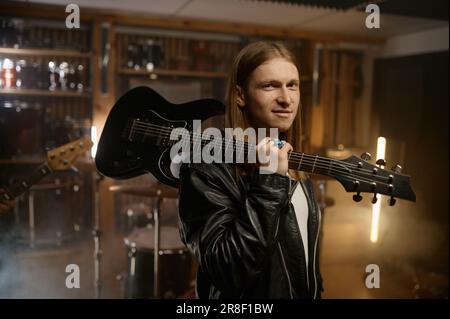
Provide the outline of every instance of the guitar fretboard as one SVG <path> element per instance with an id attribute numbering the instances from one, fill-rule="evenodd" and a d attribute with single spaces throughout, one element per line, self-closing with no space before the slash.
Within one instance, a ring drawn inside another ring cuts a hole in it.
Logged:
<path id="1" fill-rule="evenodd" d="M 25 178 L 18 181 L 14 183 L 7 188 L 4 193 L 0 194 L 0 198 L 3 200 L 11 200 L 15 198 L 29 189 L 33 185 L 43 178 L 52 171 L 46 162 L 41 164 L 38 168 Z"/>

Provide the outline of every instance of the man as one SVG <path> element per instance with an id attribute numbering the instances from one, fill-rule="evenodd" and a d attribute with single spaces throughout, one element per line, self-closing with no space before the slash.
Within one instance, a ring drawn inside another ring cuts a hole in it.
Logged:
<path id="1" fill-rule="evenodd" d="M 228 84 L 226 119 L 225 127 L 238 128 L 276 128 L 279 132 L 278 140 L 286 140 L 280 148 L 268 137 L 260 138 L 256 151 L 274 155 L 278 163 L 269 175 L 260 173 L 261 166 L 272 167 L 266 163 L 250 165 L 206 163 L 183 164 L 180 170 L 180 199 L 179 206 L 182 240 L 196 257 L 199 264 L 197 276 L 197 296 L 201 298 L 320 298 L 322 287 L 317 250 L 320 224 L 320 212 L 314 197 L 310 181 L 299 172 L 288 169 L 289 150 L 300 150 L 300 121 L 298 109 L 300 102 L 300 77 L 294 56 L 284 45 L 274 42 L 256 42 L 245 47 L 236 57 Z"/>

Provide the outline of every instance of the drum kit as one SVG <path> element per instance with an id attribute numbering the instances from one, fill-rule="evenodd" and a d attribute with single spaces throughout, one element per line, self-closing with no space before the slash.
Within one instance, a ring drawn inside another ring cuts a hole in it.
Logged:
<path id="1" fill-rule="evenodd" d="M 193 259 L 180 238 L 178 227 L 170 223 L 161 223 L 162 205 L 164 199 L 178 199 L 178 190 L 160 183 L 154 185 L 113 185 L 109 187 L 110 191 L 118 194 L 138 196 L 154 199 L 154 207 L 150 215 L 141 204 L 141 212 L 152 217 L 152 221 L 145 225 L 141 223 L 133 224 L 134 228 L 124 239 L 124 243 L 128 252 L 128 260 L 125 290 L 125 298 L 174 298 L 185 297 L 192 289 L 192 280 Z M 140 206 L 136 206 L 133 211 L 136 212 Z M 128 208 L 129 217 L 133 215 Z"/>
<path id="2" fill-rule="evenodd" d="M 124 297 L 128 299 L 171 298 L 194 298 L 194 291 L 195 261 L 181 240 L 177 224 L 174 223 L 173 212 L 162 211 L 164 199 L 178 201 L 178 190 L 158 182 L 154 184 L 121 184 L 108 186 L 109 191 L 118 195 L 130 195 L 144 199 L 153 199 L 153 208 L 148 207 L 143 201 L 137 200 L 124 211 L 127 216 L 127 229 L 128 234 L 124 237 L 123 242 L 127 251 L 127 270 L 125 278 Z M 94 165 L 90 162 L 86 164 L 79 160 L 76 165 L 82 170 L 91 170 L 95 172 L 94 221 L 93 235 L 94 239 L 94 285 L 96 289 L 96 298 L 101 298 L 101 258 L 103 254 L 100 242 L 102 233 L 100 225 L 99 198 L 99 188 L 102 177 L 97 172 Z"/>
<path id="3" fill-rule="evenodd" d="M 124 283 L 124 298 L 140 299 L 155 298 L 194 298 L 195 261 L 181 240 L 178 228 L 178 214 L 177 209 L 178 189 L 157 182 L 156 184 L 137 185 L 133 184 L 121 184 L 109 186 L 109 191 L 118 195 L 130 195 L 133 200 L 125 211 L 128 223 L 123 241 L 127 255 L 127 268 Z M 92 225 L 93 251 L 94 266 L 93 279 L 95 298 L 102 298 L 102 259 L 103 255 L 101 240 L 103 233 L 100 223 L 100 182 L 104 179 L 97 171 L 94 163 L 91 158 L 85 157 L 75 161 L 72 169 L 59 174 L 55 173 L 30 188 L 27 194 L 28 205 L 20 205 L 20 215 L 17 206 L 15 213 L 19 230 L 19 242 L 34 248 L 40 246 L 61 246 L 63 242 L 78 238 L 77 227 L 85 209 L 77 206 L 90 201 L 83 195 L 86 191 L 92 194 L 92 223 L 85 222 Z M 52 216 L 55 210 L 64 210 L 57 219 Z M 27 227 L 21 226 L 25 221 L 25 216 L 28 221 Z M 49 196 L 58 196 L 53 200 L 48 200 Z M 79 176 L 92 178 L 91 182 Z M 73 194 L 84 193 L 77 197 Z M 89 183 L 92 187 L 84 187 Z"/>

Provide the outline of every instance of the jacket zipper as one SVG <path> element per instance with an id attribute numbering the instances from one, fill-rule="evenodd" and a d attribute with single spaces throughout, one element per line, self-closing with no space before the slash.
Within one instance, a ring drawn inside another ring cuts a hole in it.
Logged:
<path id="1" fill-rule="evenodd" d="M 281 247 L 280 243 L 278 241 L 278 247 L 281 255 L 284 268 L 288 280 L 290 296 L 292 300 L 293 299 L 292 288 L 290 277 L 288 272 L 284 257 Z"/>

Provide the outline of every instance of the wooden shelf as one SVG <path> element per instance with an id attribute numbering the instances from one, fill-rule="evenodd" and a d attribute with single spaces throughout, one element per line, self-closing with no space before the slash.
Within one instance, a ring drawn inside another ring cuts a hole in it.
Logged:
<path id="1" fill-rule="evenodd" d="M 129 69 L 125 68 L 119 69 L 119 74 L 123 75 L 138 76 L 149 76 L 153 74 L 164 76 L 169 76 L 192 77 L 200 77 L 223 78 L 227 78 L 229 73 L 224 72 L 202 71 L 193 71 L 185 70 L 187 71 L 177 70 L 171 70 L 155 69 L 154 71 L 140 70 Z M 301 76 L 301 81 L 310 81 L 313 79 L 309 76 Z"/>
<path id="2" fill-rule="evenodd" d="M 24 56 L 58 56 L 69 57 L 90 58 L 92 53 L 86 52 L 82 52 L 70 50 L 46 49 L 32 49 L 10 48 L 0 47 L 0 54 L 4 54 Z"/>
<path id="3" fill-rule="evenodd" d="M 221 78 L 225 78 L 229 75 L 225 72 L 200 71 L 180 70 L 171 70 L 155 69 L 154 71 L 140 70 L 129 69 L 125 68 L 119 69 L 119 74 L 125 75 L 148 76 L 154 74 L 164 76 L 169 76 L 192 77 L 198 77 Z"/>
<path id="4" fill-rule="evenodd" d="M 24 95 L 35 96 L 42 96 L 69 97 L 75 97 L 88 98 L 90 97 L 90 93 L 86 92 L 66 91 L 51 91 L 35 89 L 0 89 L 0 94 L 19 95 L 26 96 Z"/>
<path id="5" fill-rule="evenodd" d="M 43 163 L 46 159 L 46 157 L 32 157 L 34 158 L 29 158 L 8 159 L 0 159 L 0 165 L 9 164 L 26 165 L 35 164 L 39 164 Z"/>

